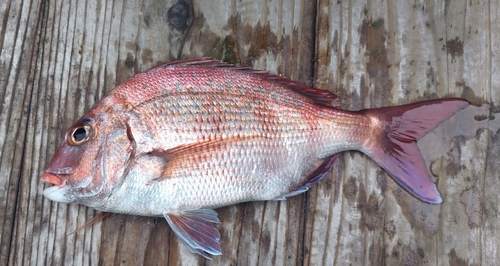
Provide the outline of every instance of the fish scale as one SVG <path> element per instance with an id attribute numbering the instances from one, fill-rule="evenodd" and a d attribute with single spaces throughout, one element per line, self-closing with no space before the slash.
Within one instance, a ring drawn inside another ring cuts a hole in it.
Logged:
<path id="1" fill-rule="evenodd" d="M 174 62 L 140 73 L 120 84 L 69 129 L 41 179 L 55 185 L 44 190 L 44 195 L 55 201 L 79 203 L 104 211 L 149 216 L 163 216 L 179 238 L 190 250 L 207 258 L 222 254 L 217 227 L 219 221 L 213 209 L 241 202 L 260 200 L 280 200 L 302 193 L 323 178 L 333 166 L 339 152 L 353 150 L 364 152 L 382 167 L 406 190 L 423 201 L 436 204 L 442 201 L 415 143 L 420 138 L 469 103 L 460 99 L 441 99 L 399 106 L 353 111 L 338 109 L 339 101 L 333 94 L 262 71 L 236 67 L 207 58 L 201 58 Z"/>
<path id="2" fill-rule="evenodd" d="M 262 106 L 248 107 L 244 104 L 232 105 L 233 100 L 221 92 L 218 96 L 213 93 L 200 97 L 189 95 L 172 95 L 155 98 L 134 108 L 133 111 L 138 114 L 140 120 L 147 120 L 149 125 L 155 126 L 150 131 L 156 136 L 155 140 L 164 141 L 164 147 L 175 146 L 191 142 L 207 140 L 220 135 L 223 138 L 257 136 L 261 136 L 265 133 L 266 137 L 275 137 L 280 136 L 285 139 L 289 133 L 295 140 L 305 142 L 311 135 L 316 134 L 313 130 L 319 126 L 315 119 L 309 119 L 310 115 L 304 115 L 304 111 L 294 105 L 282 110 L 272 110 L 271 104 L 262 104 Z M 210 95 L 217 98 L 217 105 L 211 104 Z M 239 102 L 243 102 L 249 96 L 242 96 Z M 229 106 L 235 110 L 228 111 Z M 270 113 L 279 113 L 271 116 Z M 245 110 L 244 114 L 240 110 Z M 303 121 L 311 121 L 306 123 Z"/>

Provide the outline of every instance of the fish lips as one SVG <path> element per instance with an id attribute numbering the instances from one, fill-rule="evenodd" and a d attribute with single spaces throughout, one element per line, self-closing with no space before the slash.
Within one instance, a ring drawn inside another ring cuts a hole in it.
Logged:
<path id="1" fill-rule="evenodd" d="M 48 198 L 53 201 L 67 203 L 71 203 L 77 201 L 76 197 L 72 196 L 73 194 L 68 191 L 70 189 L 66 184 L 67 179 L 65 175 L 60 175 L 58 174 L 45 172 L 41 178 L 42 181 L 50 183 L 55 185 L 47 188 L 43 191 L 44 196 Z"/>
<path id="2" fill-rule="evenodd" d="M 66 178 L 64 177 L 60 177 L 59 175 L 50 173 L 44 173 L 41 177 L 41 179 L 42 181 L 50 183 L 57 186 L 62 187 L 64 186 L 66 182 Z"/>
<path id="3" fill-rule="evenodd" d="M 61 174 L 46 172 L 41 176 L 41 181 L 48 182 L 54 185 L 45 189 L 42 194 L 48 198 L 53 201 L 67 203 L 80 202 L 82 196 L 86 196 L 83 190 L 90 184 L 88 183 L 80 183 L 76 184 L 72 183 L 68 183 L 68 178 L 66 174 Z M 87 181 L 92 182 L 92 178 L 84 178 L 84 180 L 89 180 Z"/>

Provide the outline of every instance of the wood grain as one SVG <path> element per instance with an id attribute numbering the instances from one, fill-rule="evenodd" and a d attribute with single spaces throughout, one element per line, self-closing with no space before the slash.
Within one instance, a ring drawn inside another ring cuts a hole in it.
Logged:
<path id="1" fill-rule="evenodd" d="M 183 0 L 104 1 L 86 0 L 62 1 L 27 1 L 5 0 L 0 6 L 0 265 L 384 265 L 495 265 L 500 260 L 498 211 L 500 184 L 498 180 L 500 150 L 499 145 L 500 65 L 498 58 L 500 43 L 500 4 L 496 1 L 324 1 L 277 0 L 273 1 L 205 1 Z M 394 182 L 379 166 L 360 152 L 344 152 L 329 175 L 306 193 L 280 202 L 251 202 L 218 209 L 223 254 L 209 261 L 191 253 L 179 242 L 163 219 L 122 215 L 115 215 L 89 228 L 71 233 L 95 215 L 95 211 L 84 206 L 55 203 L 43 198 L 43 189 L 49 186 L 40 181 L 40 176 L 58 145 L 63 131 L 115 86 L 135 74 L 172 59 L 210 56 L 240 65 L 263 69 L 336 93 L 341 99 L 343 108 L 354 110 L 400 104 L 445 97 L 463 97 L 473 104 L 419 141 L 421 152 L 444 200 L 441 205 L 430 205 L 415 199 Z"/>

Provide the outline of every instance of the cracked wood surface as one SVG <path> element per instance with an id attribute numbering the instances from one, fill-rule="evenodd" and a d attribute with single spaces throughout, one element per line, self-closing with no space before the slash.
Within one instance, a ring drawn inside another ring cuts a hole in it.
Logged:
<path id="1" fill-rule="evenodd" d="M 500 226 L 498 212 L 500 184 L 498 180 L 500 147 L 499 142 L 500 64 L 498 57 L 500 46 L 500 3 L 496 1 L 323 1 L 198 1 L 192 0 L 80 1 L 5 0 L 0 6 L 0 265 L 374 265 L 495 265 L 500 259 L 499 248 Z M 97 212 L 84 206 L 54 203 L 44 198 L 42 192 L 47 186 L 38 179 L 59 143 L 62 133 L 106 93 L 133 74 L 174 59 L 210 56 L 240 65 L 263 69 L 336 93 L 347 110 L 395 105 L 451 96 L 465 98 L 473 104 L 419 141 L 419 147 L 444 199 L 441 205 L 431 205 L 418 201 L 400 187 L 375 163 L 359 152 L 345 152 L 340 157 L 331 173 L 306 193 L 283 201 L 245 203 L 218 209 L 223 255 L 208 261 L 189 252 L 175 237 L 163 219 L 122 215 L 116 215 L 87 229 L 69 234 L 94 216 Z"/>

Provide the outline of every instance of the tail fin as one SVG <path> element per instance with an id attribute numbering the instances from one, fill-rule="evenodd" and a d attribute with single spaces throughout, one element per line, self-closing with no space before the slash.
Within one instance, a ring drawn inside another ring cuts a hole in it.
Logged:
<path id="1" fill-rule="evenodd" d="M 401 106 L 371 109 L 361 111 L 378 122 L 378 134 L 373 137 L 377 138 L 367 147 L 365 147 L 365 151 L 368 155 L 388 172 L 398 183 L 415 196 L 420 199 L 427 202 L 437 204 L 443 202 L 440 194 L 431 179 L 419 150 L 416 144 L 416 141 L 438 126 L 442 122 L 446 120 L 456 112 L 468 106 L 468 102 L 461 99 L 440 99 L 410 104 Z"/>

